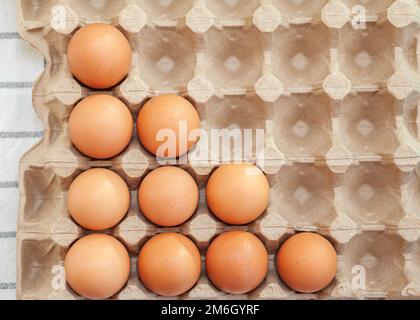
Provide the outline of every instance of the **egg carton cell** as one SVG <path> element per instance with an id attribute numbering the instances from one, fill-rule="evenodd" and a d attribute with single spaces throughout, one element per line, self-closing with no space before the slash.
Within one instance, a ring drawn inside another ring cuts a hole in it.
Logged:
<path id="1" fill-rule="evenodd" d="M 17 278 L 19 282 L 18 290 L 22 289 L 22 299 L 24 295 L 28 299 L 42 299 L 41 296 L 46 297 L 62 296 L 66 299 L 72 296 L 66 289 L 64 270 L 64 264 L 60 264 L 60 256 L 65 255 L 66 247 L 58 244 L 52 239 L 48 237 L 41 237 L 36 239 L 28 234 L 23 237 L 17 236 L 17 242 L 21 247 L 22 255 L 17 257 L 17 262 L 19 266 L 17 272 Z M 71 238 L 63 243 L 71 243 L 73 237 L 70 237 Z M 62 289 L 56 291 L 53 288 Z M 57 274 L 58 278 L 54 278 Z"/>
<path id="2" fill-rule="evenodd" d="M 363 283 L 356 283 L 351 289 L 354 294 L 359 295 L 369 292 L 373 295 L 384 295 L 397 296 L 401 294 L 408 285 L 407 275 L 404 269 L 406 263 L 404 254 L 407 245 L 400 237 L 393 235 L 387 235 L 377 232 L 366 232 L 355 236 L 349 241 L 343 249 L 343 260 L 341 261 L 344 267 L 343 277 L 347 277 L 356 274 L 359 270 L 363 273 L 364 279 Z M 351 283 L 351 279 L 345 279 L 347 284 Z"/>
<path id="3" fill-rule="evenodd" d="M 148 91 L 154 93 L 160 90 L 173 91 L 179 92 L 186 91 L 186 86 L 193 77 L 193 73 L 196 63 L 196 57 L 195 53 L 196 49 L 194 34 L 187 29 L 181 32 L 170 30 L 161 30 L 145 28 L 130 39 L 132 49 L 136 54 L 134 63 L 138 69 L 138 73 L 142 75 L 141 79 L 145 84 Z"/>
<path id="4" fill-rule="evenodd" d="M 235 93 L 236 90 L 246 91 L 253 87 L 261 75 L 264 55 L 263 54 L 263 47 L 260 33 L 254 28 L 245 30 L 231 29 L 223 31 L 215 29 L 211 29 L 203 36 L 201 49 L 198 54 L 201 56 L 201 66 L 199 66 L 203 71 L 203 75 L 207 77 L 211 82 L 216 92 L 222 91 L 223 93 Z M 223 92 L 224 88 L 228 92 Z"/>
<path id="5" fill-rule="evenodd" d="M 343 143 L 352 153 L 362 156 L 367 157 L 371 155 L 391 155 L 395 153 L 400 145 L 398 139 L 396 127 L 397 127 L 395 116 L 395 102 L 393 97 L 389 95 L 378 95 L 367 93 L 347 97 L 342 104 L 339 119 Z"/>
<path id="6" fill-rule="evenodd" d="M 30 21 L 33 23 L 37 20 L 39 24 L 46 23 L 46 20 L 50 18 L 52 3 L 48 1 L 30 0 L 20 0 L 20 6 L 23 14 L 22 18 L 26 21 Z"/>
<path id="7" fill-rule="evenodd" d="M 54 214 L 59 214 L 66 209 L 66 203 L 65 190 L 68 190 L 69 185 L 69 181 L 73 181 L 71 177 L 61 177 L 51 168 L 41 168 L 32 167 L 25 171 L 22 181 L 25 189 L 29 188 L 24 197 L 21 197 L 21 206 L 25 212 L 25 215 L 21 216 L 22 224 L 29 225 L 34 222 L 47 225 L 53 220 L 59 220 L 62 218 Z"/>
<path id="8" fill-rule="evenodd" d="M 391 165 L 387 166 L 377 166 L 370 164 L 365 164 L 355 168 L 353 167 L 341 176 L 340 182 L 340 186 L 337 191 L 339 197 L 343 202 L 343 209 L 346 210 L 348 216 L 352 217 L 353 219 L 362 223 L 385 223 L 394 224 L 404 216 L 403 209 L 401 206 L 401 183 L 402 176 L 398 169 Z"/>
<path id="9" fill-rule="evenodd" d="M 281 98 L 273 104 L 273 131 L 275 144 L 279 151 L 284 157 L 293 159 L 308 158 L 324 158 L 332 146 L 332 119 L 334 106 L 327 95 L 315 94 L 303 94 L 301 95 L 293 95 L 288 98 Z"/>
<path id="10" fill-rule="evenodd" d="M 354 87 L 362 89 L 366 88 L 370 86 L 384 87 L 387 80 L 393 75 L 394 50 L 396 34 L 396 30 L 389 24 L 381 25 L 368 25 L 365 30 L 354 30 L 351 26 L 347 25 L 340 31 L 342 40 L 338 48 L 341 53 L 339 58 L 342 72 L 352 83 Z M 387 34 L 387 37 L 381 37 L 382 34 Z"/>
<path id="11" fill-rule="evenodd" d="M 294 93 L 305 92 L 310 92 L 321 87 L 322 83 L 329 73 L 329 54 L 330 40 L 328 28 L 322 25 L 314 27 L 308 28 L 304 26 L 294 26 L 286 30 L 279 29 L 274 34 L 272 53 L 272 61 L 273 73 L 282 83 L 286 90 Z"/>
<path id="12" fill-rule="evenodd" d="M 334 205 L 334 175 L 326 168 L 316 168 L 312 166 L 302 164 L 289 167 L 285 166 L 272 178 L 272 206 L 279 216 L 287 220 L 290 225 L 297 226 L 302 226 L 307 225 L 328 228 L 336 217 L 337 215 Z"/>

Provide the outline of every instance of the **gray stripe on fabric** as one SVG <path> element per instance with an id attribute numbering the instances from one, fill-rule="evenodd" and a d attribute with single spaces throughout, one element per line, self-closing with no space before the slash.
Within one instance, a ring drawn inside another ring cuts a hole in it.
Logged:
<path id="1" fill-rule="evenodd" d="M 18 188 L 19 184 L 18 185 L 18 181 L 0 181 L 0 189 L 14 188 Z"/>
<path id="2" fill-rule="evenodd" d="M 0 35 L 0 39 L 21 39 L 21 35 L 20 37 L 19 33 L 15 32 L 1 32 Z"/>
<path id="3" fill-rule="evenodd" d="M 30 88 L 32 88 L 33 84 L 32 82 L 0 82 L 0 88 L 13 89 Z"/>
<path id="4" fill-rule="evenodd" d="M 16 283 L 0 283 L 0 290 L 7 290 L 16 289 Z"/>
<path id="5" fill-rule="evenodd" d="M 0 232 L 0 239 L 16 238 L 16 232 Z"/>
<path id="6" fill-rule="evenodd" d="M 43 131 L 19 131 L 15 132 L 0 132 L 0 139 L 15 138 L 35 138 L 42 137 L 43 135 Z"/>

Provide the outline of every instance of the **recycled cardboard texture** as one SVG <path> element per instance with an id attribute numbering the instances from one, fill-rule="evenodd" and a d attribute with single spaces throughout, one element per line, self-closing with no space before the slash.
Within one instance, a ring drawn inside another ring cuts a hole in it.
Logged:
<path id="1" fill-rule="evenodd" d="M 197 285 L 178 299 L 259 299 L 420 298 L 420 157 L 419 96 L 420 92 L 418 2 L 413 0 L 398 1 L 382 0 L 362 1 L 366 9 L 366 29 L 356 31 L 351 24 L 356 15 L 352 9 L 360 1 L 212 0 L 155 1 L 139 0 L 48 0 L 42 1 L 20 0 L 17 8 L 21 36 L 38 49 L 46 58 L 45 71 L 34 84 L 33 104 L 46 129 L 43 139 L 20 160 L 20 206 L 17 241 L 17 295 L 18 299 L 57 298 L 81 298 L 65 285 L 62 266 L 67 249 L 77 239 L 87 233 L 70 218 L 66 206 L 66 194 L 73 179 L 84 170 L 94 167 L 110 168 L 122 176 L 130 187 L 132 199 L 128 216 L 109 232 L 125 244 L 132 258 L 132 273 L 127 284 L 113 299 L 158 299 L 141 284 L 137 277 L 136 260 L 139 249 L 148 238 L 161 231 L 177 231 L 189 236 L 200 248 L 203 258 L 209 242 L 221 232 L 232 229 L 244 229 L 254 233 L 265 243 L 270 255 L 270 270 L 266 279 L 254 292 L 239 296 L 226 295 L 211 284 L 204 271 Z M 93 91 L 80 85 L 70 74 L 66 60 L 66 47 L 73 33 L 82 25 L 99 21 L 113 24 L 126 34 L 133 49 L 133 65 L 129 75 L 122 83 L 108 92 L 123 100 L 129 107 L 134 119 L 142 104 L 151 96 L 169 92 L 182 94 L 195 103 L 206 131 L 212 128 L 265 129 L 268 147 L 263 155 L 254 153 L 249 161 L 264 160 L 264 168 L 271 186 L 271 197 L 269 209 L 256 221 L 247 226 L 231 227 L 217 220 L 208 210 L 205 199 L 205 183 L 218 162 L 191 162 L 182 166 L 196 179 L 200 190 L 200 203 L 196 213 L 188 222 L 177 228 L 160 228 L 147 221 L 139 211 L 136 192 L 142 178 L 157 165 L 156 160 L 140 145 L 134 133 L 130 146 L 120 155 L 108 160 L 92 160 L 82 155 L 71 144 L 68 133 L 68 117 L 75 104 Z M 316 231 L 330 238 L 338 253 L 338 273 L 335 281 L 319 294 L 296 294 L 281 282 L 275 268 L 275 256 L 282 242 L 295 232 L 303 230 Z M 354 278 L 362 269 L 366 272 L 366 289 L 360 289 Z M 65 25 L 57 17 L 57 12 L 65 13 Z M 267 120 L 272 121 L 271 129 L 267 129 Z"/>

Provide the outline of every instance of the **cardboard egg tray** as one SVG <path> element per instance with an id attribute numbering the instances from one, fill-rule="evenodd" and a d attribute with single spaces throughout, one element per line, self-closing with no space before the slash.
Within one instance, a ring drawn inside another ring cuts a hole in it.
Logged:
<path id="1" fill-rule="evenodd" d="M 218 234 L 231 229 L 250 230 L 263 241 L 270 255 L 270 268 L 266 279 L 257 289 L 246 295 L 226 295 L 211 284 L 204 270 L 196 286 L 178 299 L 385 299 L 420 298 L 420 135 L 419 116 L 420 78 L 419 67 L 420 5 L 416 0 L 331 0 L 292 1 L 282 0 L 89 0 L 18 0 L 18 23 L 22 37 L 39 50 L 46 59 L 45 71 L 34 84 L 33 105 L 45 128 L 44 138 L 22 157 L 20 164 L 20 203 L 17 238 L 17 299 L 80 299 L 65 283 L 63 263 L 67 249 L 75 240 L 88 233 L 71 219 L 66 208 L 66 194 L 73 179 L 83 171 L 93 167 L 108 167 L 123 176 L 131 191 L 131 204 L 128 216 L 117 226 L 108 232 L 125 244 L 132 258 L 132 269 L 129 281 L 115 299 L 160 299 L 141 284 L 137 276 L 136 259 L 141 245 L 156 233 L 168 231 L 180 232 L 191 238 L 201 250 L 203 261 L 208 244 Z M 140 144 L 135 134 L 128 148 L 121 154 L 109 160 L 88 159 L 72 146 L 68 132 L 68 117 L 76 102 L 95 91 L 81 85 L 70 74 L 66 59 L 66 47 L 71 36 L 80 26 L 97 21 L 114 24 L 127 35 L 133 50 L 133 64 L 129 75 L 121 84 L 106 92 L 123 100 L 131 110 L 134 121 L 141 106 L 148 98 L 161 93 L 179 93 L 194 102 L 200 114 L 203 129 L 264 129 L 266 147 L 263 153 L 253 150 L 245 160 L 258 164 L 266 172 L 271 188 L 270 206 L 258 220 L 246 226 L 234 227 L 220 222 L 207 209 L 205 197 L 206 180 L 221 161 L 213 156 L 195 161 L 193 156 L 182 167 L 194 177 L 200 189 L 200 204 L 190 221 L 176 228 L 160 228 L 147 221 L 139 211 L 137 203 L 137 189 L 142 178 L 160 164 Z M 318 232 L 332 241 L 338 253 L 338 271 L 336 279 L 329 287 L 317 294 L 299 294 L 286 287 L 277 274 L 275 256 L 281 244 L 293 233 L 304 230 Z M 360 3 L 364 11 L 360 17 Z"/>

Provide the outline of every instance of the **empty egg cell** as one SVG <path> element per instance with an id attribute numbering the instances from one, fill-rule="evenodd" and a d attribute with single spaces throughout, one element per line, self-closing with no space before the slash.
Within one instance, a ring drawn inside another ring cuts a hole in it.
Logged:
<path id="1" fill-rule="evenodd" d="M 376 295 L 400 295 L 402 290 L 408 283 L 404 270 L 405 264 L 404 253 L 405 242 L 399 236 L 395 235 L 372 231 L 367 231 L 353 237 L 344 247 L 342 251 L 343 257 L 343 273 L 344 281 L 352 290 L 352 294 L 365 295 L 371 294 Z"/>
<path id="2" fill-rule="evenodd" d="M 273 131 L 275 143 L 281 153 L 290 158 L 311 157 L 323 157 L 332 146 L 332 141 L 331 137 L 332 125 L 331 121 L 332 111 L 331 101 L 325 94 L 303 94 L 301 95 L 293 95 L 287 98 L 281 98 L 273 104 L 273 110 L 274 117 L 272 123 L 274 127 Z"/>
<path id="3" fill-rule="evenodd" d="M 158 88 L 161 90 L 165 89 L 180 90 L 186 87 L 188 83 L 193 77 L 193 73 L 196 62 L 195 47 L 195 36 L 188 28 L 181 31 L 169 29 L 158 29 L 145 27 L 138 34 L 132 35 L 131 44 L 134 52 L 137 53 L 137 64 L 140 71 L 140 76 L 150 91 L 155 92 Z"/>
<path id="4" fill-rule="evenodd" d="M 263 54 L 262 35 L 254 27 L 247 29 L 234 28 L 223 30 L 211 29 L 203 35 L 204 54 L 207 60 L 205 67 L 206 76 L 217 86 L 226 90 L 230 89 L 247 88 L 253 87 L 262 74 Z"/>
<path id="5" fill-rule="evenodd" d="M 339 117 L 340 131 L 344 146 L 353 154 L 360 156 L 380 155 L 383 156 L 393 156 L 399 146 L 399 142 L 396 135 L 396 125 L 394 109 L 395 100 L 392 96 L 387 94 L 366 93 L 346 97 L 343 102 Z"/>
<path id="6" fill-rule="evenodd" d="M 375 163 L 363 163 L 357 166 L 351 166 L 339 179 L 339 185 L 337 189 L 337 200 L 345 214 L 355 221 L 360 224 L 380 224 L 395 225 L 401 220 L 404 215 L 401 198 L 401 192 L 402 172 L 395 166 L 391 164 L 388 165 Z"/>
<path id="7" fill-rule="evenodd" d="M 62 261 L 67 251 L 66 247 L 58 244 L 52 239 L 47 237 L 34 239 L 29 237 L 25 239 L 18 239 L 17 242 L 21 249 L 20 265 L 25 272 L 21 272 L 18 276 L 20 279 L 20 285 L 24 290 L 21 294 L 25 295 L 26 299 L 42 298 L 47 299 L 51 297 L 62 295 L 64 299 L 72 298 L 72 294 L 66 290 L 66 285 L 64 267 Z"/>
<path id="8" fill-rule="evenodd" d="M 394 48 L 396 44 L 396 31 L 388 22 L 381 24 L 367 24 L 366 29 L 355 29 L 349 24 L 345 25 L 340 31 L 339 52 L 339 62 L 341 71 L 351 82 L 354 88 L 361 91 L 365 89 L 380 87 L 385 87 L 387 80 L 391 77 L 394 72 Z"/>
<path id="9" fill-rule="evenodd" d="M 26 190 L 24 197 L 21 198 L 21 205 L 25 214 L 19 216 L 23 223 L 27 224 L 28 227 L 37 226 L 41 228 L 49 229 L 48 224 L 53 224 L 60 220 L 62 212 L 66 212 L 66 203 L 65 194 L 69 187 L 71 182 L 78 173 L 77 169 L 68 168 L 68 176 L 61 176 L 56 172 L 54 168 L 39 168 L 33 167 L 24 171 L 22 179 L 23 188 Z"/>
<path id="10" fill-rule="evenodd" d="M 292 166 L 283 166 L 276 174 L 270 178 L 271 184 L 271 206 L 282 218 L 286 219 L 289 225 L 297 226 L 312 225 L 328 228 L 337 215 L 334 205 L 334 201 L 335 175 L 326 167 L 318 167 L 306 164 L 296 164 Z"/>
<path id="11" fill-rule="evenodd" d="M 286 89 L 292 92 L 308 92 L 315 88 L 321 87 L 322 83 L 329 74 L 329 62 L 330 32 L 326 26 L 320 24 L 311 28 L 303 26 L 292 26 L 286 29 L 279 29 L 273 34 L 274 40 L 272 51 L 272 59 L 273 71 L 275 75 L 283 84 Z"/>

